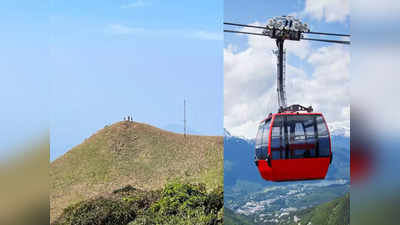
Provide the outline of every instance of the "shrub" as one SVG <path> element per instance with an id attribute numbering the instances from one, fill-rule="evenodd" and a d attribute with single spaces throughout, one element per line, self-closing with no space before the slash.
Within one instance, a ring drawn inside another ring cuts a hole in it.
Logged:
<path id="1" fill-rule="evenodd" d="M 111 195 L 106 198 L 102 197 L 96 199 L 81 202 L 66 208 L 60 218 L 53 225 L 127 225 L 152 224 L 181 225 L 191 224 L 206 225 L 212 225 L 223 224 L 223 190 L 221 186 L 208 194 L 204 184 L 192 184 L 172 183 L 165 186 L 164 189 L 157 191 L 144 191 L 128 186 L 114 191 Z"/>
<path id="2" fill-rule="evenodd" d="M 137 191 L 138 189 L 135 188 L 130 185 L 128 185 L 124 187 L 113 191 L 112 193 L 115 194 L 121 193 L 125 193 L 129 192 L 128 193 L 133 191 Z"/>
<path id="3" fill-rule="evenodd" d="M 202 224 L 206 225 L 223 224 L 223 216 L 219 215 L 222 211 L 223 205 L 223 192 L 221 187 L 208 194 L 204 185 L 203 184 L 197 185 L 190 184 L 172 183 L 174 184 L 169 184 L 163 189 L 160 200 L 154 203 L 146 215 L 146 220 L 147 224 L 169 224 L 173 225 L 182 224 Z"/>
<path id="4" fill-rule="evenodd" d="M 62 225 L 105 225 L 126 224 L 131 221 L 135 219 L 137 209 L 126 202 L 107 199 L 101 197 L 96 199 L 88 201 L 84 201 L 71 206 L 65 209 L 61 217 L 55 224 Z"/>

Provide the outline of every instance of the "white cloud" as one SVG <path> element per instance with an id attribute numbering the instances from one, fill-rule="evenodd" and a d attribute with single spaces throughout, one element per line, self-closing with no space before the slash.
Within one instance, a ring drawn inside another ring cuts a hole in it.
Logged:
<path id="1" fill-rule="evenodd" d="M 138 27 L 133 27 L 125 25 L 119 24 L 108 24 L 105 29 L 105 33 L 118 36 L 123 35 L 143 35 L 164 36 L 181 37 L 202 40 L 208 40 L 221 41 L 223 40 L 223 36 L 222 32 L 213 32 L 201 30 L 178 30 L 170 29 L 158 30 L 146 29 Z"/>
<path id="2" fill-rule="evenodd" d="M 146 3 L 142 0 L 137 0 L 137 1 L 126 4 L 121 6 L 121 8 L 125 9 L 130 8 L 134 8 L 143 7 L 147 5 L 147 3 Z"/>
<path id="3" fill-rule="evenodd" d="M 360 23 L 365 23 L 370 26 L 370 21 L 373 21 L 375 23 L 381 21 L 381 23 L 387 23 L 387 22 L 395 19 L 396 23 L 400 16 L 399 12 L 400 10 L 400 1 L 396 0 L 382 0 L 378 1 L 374 0 L 351 0 L 352 23 L 354 17 L 356 20 L 360 20 Z"/>
<path id="4" fill-rule="evenodd" d="M 323 20 L 323 19 L 327 22 L 344 22 L 349 15 L 350 9 L 349 0 L 305 0 L 305 8 L 303 12 L 306 15 L 308 15 L 313 18 L 319 20 Z"/>
<path id="5" fill-rule="evenodd" d="M 193 37 L 204 40 L 223 40 L 223 33 L 221 32 L 213 32 L 198 30 L 200 31 L 197 31 L 193 32 Z"/>
<path id="6" fill-rule="evenodd" d="M 248 36 L 248 49 L 237 52 L 236 47 L 231 45 L 224 49 L 224 126 L 234 135 L 254 138 L 258 122 L 269 113 L 277 111 L 276 80 L 276 57 L 272 52 L 275 48 L 275 41 L 265 37 Z M 316 111 L 320 111 L 324 113 L 328 123 L 348 129 L 350 125 L 349 118 L 349 68 L 350 56 L 347 48 L 339 45 L 331 45 L 312 51 L 309 41 L 287 41 L 285 47 L 287 51 L 286 80 L 286 85 L 288 104 L 298 103 L 306 106 L 312 105 Z M 291 65 L 290 57 L 298 57 L 301 61 L 310 65 L 313 69 L 311 74 L 307 74 L 303 68 Z"/>
<path id="7" fill-rule="evenodd" d="M 119 24 L 111 24 L 106 26 L 106 32 L 110 34 L 117 35 L 129 35 L 137 33 L 143 33 L 146 31 L 142 28 L 138 28 L 130 27 L 125 25 Z"/>

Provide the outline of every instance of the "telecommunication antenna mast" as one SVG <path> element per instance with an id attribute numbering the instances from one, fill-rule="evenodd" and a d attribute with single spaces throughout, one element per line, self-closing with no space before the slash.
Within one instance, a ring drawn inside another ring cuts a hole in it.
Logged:
<path id="1" fill-rule="evenodd" d="M 275 53 L 277 56 L 277 89 L 279 108 L 279 112 L 288 111 L 300 111 L 304 110 L 309 112 L 313 110 L 312 107 L 305 107 L 297 104 L 289 106 L 288 107 L 286 102 L 285 81 L 285 58 L 284 41 L 287 40 L 295 41 L 306 40 L 334 43 L 345 44 L 350 44 L 350 41 L 321 39 L 305 37 L 304 34 L 323 35 L 343 37 L 351 37 L 347 34 L 342 34 L 319 32 L 311 32 L 307 24 L 303 23 L 298 19 L 297 19 L 292 16 L 278 16 L 280 17 L 275 17 L 269 20 L 267 26 L 262 26 L 250 25 L 234 23 L 224 22 L 225 26 L 226 25 L 251 28 L 262 29 L 262 33 L 258 33 L 243 31 L 239 31 L 224 29 L 224 32 L 236 33 L 252 35 L 267 36 L 276 40 L 277 50 Z"/>
<path id="2" fill-rule="evenodd" d="M 184 98 L 184 137 L 186 141 L 186 101 Z"/>

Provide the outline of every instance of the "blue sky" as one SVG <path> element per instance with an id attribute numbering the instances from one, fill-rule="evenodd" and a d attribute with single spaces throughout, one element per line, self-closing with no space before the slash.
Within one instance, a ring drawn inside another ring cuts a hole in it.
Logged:
<path id="1" fill-rule="evenodd" d="M 143 0 L 144 1 L 132 1 L 53 1 L 50 8 L 50 52 L 52 68 L 51 89 L 51 159 L 58 157 L 106 125 L 122 120 L 124 116 L 131 114 L 135 120 L 163 128 L 176 124 L 181 125 L 183 121 L 183 99 L 187 99 L 187 110 L 188 126 L 199 133 L 207 135 L 223 135 L 223 101 L 222 14 L 223 1 L 179 2 Z"/>
<path id="2" fill-rule="evenodd" d="M 267 37 L 253 36 L 224 33 L 224 126 L 231 134 L 250 138 L 254 138 L 257 129 L 257 125 L 268 113 L 276 111 L 277 107 L 276 84 L 276 70 L 275 57 L 271 51 L 276 49 L 275 41 Z M 331 129 L 348 135 L 350 130 L 349 67 L 350 58 L 349 47 L 337 44 L 306 41 L 285 41 L 285 47 L 287 51 L 286 62 L 286 88 L 288 104 L 312 105 L 315 110 L 324 113 Z M 224 5 L 224 22 L 264 25 L 271 17 L 286 15 L 293 15 L 309 25 L 311 31 L 339 33 L 350 33 L 349 3 L 345 0 L 341 1 L 299 0 L 271 1 L 256 0 L 251 2 L 242 0 L 225 0 Z M 329 39 L 334 38 L 327 36 L 311 36 L 307 37 Z M 261 33 L 260 29 L 247 29 L 247 31 Z M 238 27 L 225 25 L 226 29 L 238 29 Z M 238 89 L 245 90 L 238 93 Z"/>
<path id="3" fill-rule="evenodd" d="M 250 2 L 245 0 L 224 0 L 224 21 L 228 22 L 248 24 L 253 23 L 256 21 L 264 22 L 271 18 L 276 16 L 289 15 L 296 12 L 298 18 L 301 18 L 303 22 L 307 23 L 312 31 L 344 33 L 349 33 L 350 29 L 349 28 L 350 21 L 348 16 L 345 22 L 334 21 L 332 22 L 327 22 L 324 20 L 318 20 L 307 14 L 301 15 L 301 13 L 305 7 L 305 1 L 301 0 L 274 0 L 270 1 L 258 0 L 254 0 Z M 231 43 L 237 44 L 240 48 L 246 46 L 246 36 L 238 37 L 228 33 L 224 35 L 225 47 Z M 326 44 L 314 42 L 315 47 L 326 45 Z"/>
<path id="4" fill-rule="evenodd" d="M 7 160 L 16 154 L 27 150 L 25 146 L 28 142 L 47 136 L 49 127 L 49 109 L 48 105 L 49 87 L 49 80 L 47 63 L 49 59 L 48 42 L 48 6 L 45 2 L 17 1 L 3 1 L 0 10 L 0 18 L 1 36 L 0 47 L 1 51 L 0 58 L 0 75 L 1 79 L 0 86 L 1 111 L 0 122 L 0 162 Z"/>
<path id="5" fill-rule="evenodd" d="M 223 20 L 244 23 L 262 22 L 273 16 L 303 11 L 306 3 L 302 1 L 244 1 L 183 1 L 123 0 L 117 1 L 33 1 L 4 2 L 0 9 L 2 33 L 0 64 L 0 73 L 2 77 L 0 96 L 3 102 L 0 132 L 0 156 L 12 154 L 8 149 L 31 137 L 42 136 L 51 133 L 51 160 L 59 156 L 106 125 L 119 121 L 127 114 L 132 114 L 136 120 L 164 128 L 182 126 L 182 106 L 184 97 L 188 103 L 188 124 L 191 129 L 201 134 L 222 135 L 224 105 L 223 50 L 229 43 L 235 45 L 239 52 L 248 48 L 249 43 L 246 37 L 222 34 Z M 301 15 L 314 31 L 347 32 L 349 21 L 326 21 L 325 17 L 318 19 L 310 13 Z M 294 55 L 288 55 L 290 64 L 303 70 L 308 74 L 315 72 L 315 66 Z M 310 49 L 314 50 L 327 45 L 313 42 Z M 328 9 L 339 9 L 329 5 Z M 243 86 L 239 88 L 252 88 Z"/>

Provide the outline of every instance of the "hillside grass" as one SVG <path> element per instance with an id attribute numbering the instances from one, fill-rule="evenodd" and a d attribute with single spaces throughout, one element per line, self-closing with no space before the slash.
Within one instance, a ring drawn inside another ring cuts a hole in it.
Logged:
<path id="1" fill-rule="evenodd" d="M 308 209 L 298 214 L 301 219 L 299 223 L 294 223 L 292 224 L 305 225 L 309 224 L 328 225 L 350 225 L 350 205 L 349 192 L 344 196 L 320 205 L 310 209 Z"/>
<path id="2" fill-rule="evenodd" d="M 168 182 L 177 181 L 192 183 L 204 183 L 209 191 L 223 184 L 223 137 L 187 135 L 186 141 L 183 135 L 162 130 L 146 124 L 127 121 L 122 121 L 106 127 L 97 132 L 78 146 L 74 147 L 64 155 L 51 163 L 50 168 L 50 189 L 51 221 L 58 217 L 67 206 L 98 196 L 127 185 L 131 185 L 144 190 L 155 190 L 161 188 Z"/>

